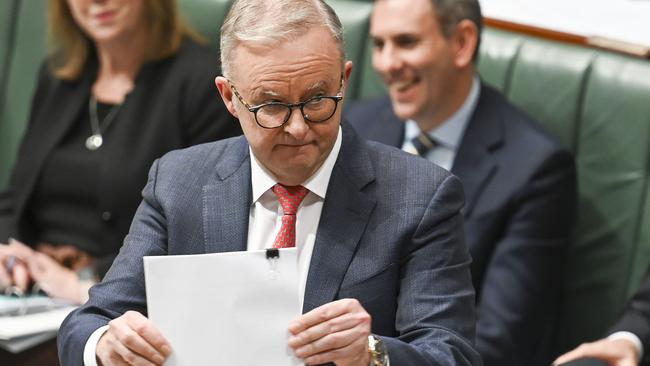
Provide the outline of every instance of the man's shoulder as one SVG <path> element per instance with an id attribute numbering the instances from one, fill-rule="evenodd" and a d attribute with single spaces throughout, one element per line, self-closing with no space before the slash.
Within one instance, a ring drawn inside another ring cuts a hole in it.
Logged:
<path id="1" fill-rule="evenodd" d="M 196 145 L 181 149 L 173 150 L 165 154 L 159 159 L 158 166 L 158 171 L 172 172 L 178 175 L 189 174 L 202 174 L 215 171 L 216 167 L 222 164 L 239 163 L 248 156 L 248 146 L 243 136 L 238 136 L 230 138 Z"/>
<path id="2" fill-rule="evenodd" d="M 363 126 L 367 126 L 371 124 L 376 124 L 378 119 L 385 120 L 394 120 L 399 122 L 398 117 L 394 114 L 391 101 L 388 95 L 383 95 L 377 97 L 353 101 L 345 105 L 343 112 L 343 116 L 356 128 Z"/>
<path id="3" fill-rule="evenodd" d="M 481 94 L 481 103 L 486 104 L 490 108 L 496 109 L 504 136 L 507 150 L 511 149 L 525 151 L 531 153 L 547 154 L 559 151 L 566 151 L 559 139 L 546 129 L 543 124 L 511 102 L 500 92 L 484 84 L 483 83 Z M 484 118 L 484 114 L 479 110 L 478 115 L 473 118 L 479 119 L 478 124 L 483 124 L 488 121 L 480 121 Z"/>
<path id="4" fill-rule="evenodd" d="M 398 148 L 374 141 L 364 141 L 371 162 L 375 171 L 378 181 L 390 182 L 400 189 L 418 189 L 423 186 L 430 186 L 434 187 L 453 174 L 426 159 L 406 152 Z"/>

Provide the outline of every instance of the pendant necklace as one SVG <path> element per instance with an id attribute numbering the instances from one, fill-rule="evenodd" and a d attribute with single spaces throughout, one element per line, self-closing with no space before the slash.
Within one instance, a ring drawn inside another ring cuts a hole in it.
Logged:
<path id="1" fill-rule="evenodd" d="M 90 122 L 92 133 L 85 141 L 85 145 L 88 150 L 94 151 L 100 148 L 103 143 L 103 137 L 102 132 L 106 133 L 106 132 L 114 120 L 122 104 L 114 105 L 100 123 L 97 111 L 97 99 L 91 94 L 89 101 L 89 106 Z"/>

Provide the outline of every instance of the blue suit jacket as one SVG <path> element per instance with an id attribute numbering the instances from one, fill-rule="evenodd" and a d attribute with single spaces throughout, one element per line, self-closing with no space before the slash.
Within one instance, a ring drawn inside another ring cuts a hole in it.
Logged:
<path id="1" fill-rule="evenodd" d="M 330 180 L 316 239 L 305 291 L 304 312 L 339 298 L 357 298 L 371 315 L 373 333 L 385 336 L 392 363 L 396 365 L 480 365 L 481 361 L 473 346 L 475 328 L 474 297 L 469 269 L 470 258 L 463 241 L 462 218 L 463 193 L 459 180 L 433 164 L 388 146 L 363 141 L 348 127 L 344 125 L 342 146 Z M 93 331 L 128 310 L 136 310 L 146 314 L 146 306 L 142 256 L 148 255 L 168 255 L 236 251 L 246 250 L 249 210 L 252 203 L 249 148 L 245 138 L 239 137 L 172 152 L 154 163 L 132 226 L 119 255 L 102 283 L 92 288 L 89 301 L 66 319 L 59 332 L 59 354 L 63 365 L 81 365 L 83 346 Z"/>
<path id="2" fill-rule="evenodd" d="M 467 201 L 464 210 L 466 241 L 473 260 L 471 271 L 477 295 L 478 318 L 476 344 L 486 366 L 547 366 L 554 359 L 558 312 L 560 307 L 565 250 L 569 243 L 574 222 L 576 200 L 575 169 L 571 154 L 562 148 L 527 116 L 506 101 L 502 94 L 482 84 L 480 98 L 462 138 L 451 172 L 458 176 L 464 186 Z M 352 105 L 344 112 L 361 137 L 398 147 L 402 147 L 405 124 L 395 116 L 388 96 Z"/>

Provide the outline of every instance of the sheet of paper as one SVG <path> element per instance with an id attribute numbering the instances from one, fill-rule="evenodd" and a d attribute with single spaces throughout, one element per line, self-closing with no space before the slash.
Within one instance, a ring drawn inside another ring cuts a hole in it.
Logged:
<path id="1" fill-rule="evenodd" d="M 267 260 L 265 251 L 256 251 L 221 253 L 199 255 L 144 257 L 145 279 L 149 317 L 171 344 L 173 351 L 166 366 L 189 366 L 212 365 L 247 366 L 258 364 L 281 366 L 303 365 L 293 354 L 287 343 L 289 322 L 300 314 L 299 283 L 296 249 L 281 249 L 279 260 Z"/>

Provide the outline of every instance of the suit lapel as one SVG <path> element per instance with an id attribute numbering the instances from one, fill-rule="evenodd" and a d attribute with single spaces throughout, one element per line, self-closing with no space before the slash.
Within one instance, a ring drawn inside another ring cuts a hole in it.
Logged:
<path id="1" fill-rule="evenodd" d="M 250 207 L 252 198 L 251 185 L 250 160 L 248 146 L 244 137 L 231 140 L 227 145 L 221 145 L 223 150 L 213 152 L 220 156 L 215 168 L 216 174 L 216 182 L 203 187 L 203 228 L 205 240 L 205 249 L 207 253 L 218 252 L 243 251 L 247 249 L 248 225 Z"/>
<path id="2" fill-rule="evenodd" d="M 498 170 L 498 165 L 494 158 L 493 152 L 504 142 L 504 134 L 502 117 L 492 101 L 490 90 L 482 85 L 479 100 L 466 129 L 451 171 L 460 179 L 463 184 L 466 198 L 466 204 L 464 210 L 465 217 L 469 217 L 483 189 Z"/>
<path id="3" fill-rule="evenodd" d="M 307 312 L 318 306 L 334 300 L 356 250 L 357 246 L 376 203 L 375 199 L 363 192 L 363 188 L 374 180 L 374 174 L 365 145 L 352 129 L 344 124 L 343 129 L 343 141 L 339 155 L 331 176 L 320 220 L 306 284 L 303 312 Z"/>

